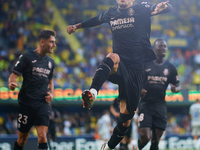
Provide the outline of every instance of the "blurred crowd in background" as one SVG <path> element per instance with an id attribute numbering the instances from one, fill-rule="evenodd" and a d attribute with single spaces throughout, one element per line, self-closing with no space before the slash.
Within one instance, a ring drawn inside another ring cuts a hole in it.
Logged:
<path id="1" fill-rule="evenodd" d="M 98 119 L 102 116 L 105 111 L 105 110 L 109 110 L 108 108 L 104 109 L 105 108 L 91 110 L 87 111 L 82 110 L 78 110 L 76 111 L 78 112 L 61 109 L 58 107 L 53 109 L 55 110 L 53 111 L 58 111 L 60 115 L 54 118 L 56 122 L 56 135 L 57 137 L 62 136 L 81 135 L 88 134 L 92 134 L 95 136 L 97 132 L 96 130 Z M 168 123 L 166 131 L 167 136 L 168 135 L 191 135 L 191 131 L 190 118 L 188 114 L 183 112 L 184 111 L 178 112 L 174 113 L 170 112 L 168 114 Z M 16 112 L 13 111 L 9 113 L 1 113 L 0 116 L 0 135 L 9 134 L 18 134 L 17 125 L 17 117 Z M 111 124 L 114 127 L 116 123 L 116 119 L 111 115 L 110 114 Z M 36 136 L 37 136 L 35 127 L 33 127 L 30 133 Z M 138 134 L 136 130 L 134 130 L 134 134 Z M 137 121 L 133 123 L 137 125 Z"/>
<path id="2" fill-rule="evenodd" d="M 108 24 L 104 24 L 99 27 L 80 30 L 74 34 L 82 46 L 76 50 L 72 50 L 69 41 L 65 37 L 63 32 L 58 28 L 57 24 L 53 18 L 54 11 L 53 7 L 46 7 L 46 0 L 0 0 L 0 56 L 0 87 L 7 86 L 7 81 L 14 65 L 21 53 L 35 49 L 38 43 L 36 36 L 41 29 L 50 28 L 57 32 L 56 41 L 57 47 L 55 51 L 51 56 L 54 60 L 56 65 L 54 76 L 54 82 L 55 88 L 59 87 L 64 88 L 79 88 L 84 89 L 89 86 L 97 66 L 106 55 L 107 53 L 112 52 L 112 38 Z M 168 60 L 177 67 L 182 89 L 191 90 L 199 90 L 200 86 L 200 14 L 199 10 L 200 6 L 200 1 L 196 0 L 177 0 L 175 1 L 170 1 L 175 10 L 170 14 L 152 17 L 152 28 L 151 37 L 157 37 L 166 39 L 173 38 L 181 38 L 187 40 L 187 45 L 183 47 L 173 46 L 169 48 L 167 56 Z M 100 0 L 53 0 L 67 24 L 73 24 L 78 23 L 88 18 L 93 17 L 99 14 L 110 7 L 116 5 L 116 1 Z M 62 112 L 60 117 L 57 120 L 57 135 L 66 135 L 90 133 L 94 133 L 97 121 L 100 116 L 97 112 L 88 111 L 88 112 L 78 113 Z M 190 120 L 188 114 L 174 114 L 168 113 L 168 124 L 167 133 L 190 134 Z M 10 133 L 17 134 L 16 113 L 5 113 L 0 118 L 0 133 Z M 158 0 L 149 1 L 155 3 L 161 2 Z M 111 88 L 115 88 L 110 84 L 106 84 Z M 21 82 L 21 77 L 17 79 Z M 81 61 L 79 55 L 83 58 Z M 134 3 L 139 3 L 139 0 Z M 33 133 L 35 134 L 34 128 Z"/>

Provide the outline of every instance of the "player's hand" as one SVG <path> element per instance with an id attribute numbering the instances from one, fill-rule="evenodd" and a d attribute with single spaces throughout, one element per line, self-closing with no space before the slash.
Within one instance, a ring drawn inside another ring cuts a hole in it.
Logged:
<path id="1" fill-rule="evenodd" d="M 69 25 L 66 30 L 68 33 L 69 34 L 74 33 L 76 31 L 77 27 L 74 25 Z"/>
<path id="2" fill-rule="evenodd" d="M 16 87 L 18 87 L 17 83 L 15 82 L 10 82 L 9 85 L 9 89 L 13 91 L 14 91 Z"/>
<path id="3" fill-rule="evenodd" d="M 143 89 L 142 88 L 141 94 L 141 98 L 144 98 L 146 96 L 147 90 Z"/>
<path id="4" fill-rule="evenodd" d="M 171 89 L 171 90 L 174 94 L 176 91 L 176 86 L 170 83 Z"/>
<path id="5" fill-rule="evenodd" d="M 164 2 L 162 2 L 157 4 L 156 8 L 154 10 L 151 14 L 152 15 L 154 15 L 162 11 L 167 8 L 168 8 L 167 2 L 168 3 L 170 2 L 168 1 Z"/>
<path id="6" fill-rule="evenodd" d="M 53 95 L 49 92 L 47 92 L 47 96 L 45 96 L 45 99 L 47 103 L 50 103 L 53 99 Z"/>

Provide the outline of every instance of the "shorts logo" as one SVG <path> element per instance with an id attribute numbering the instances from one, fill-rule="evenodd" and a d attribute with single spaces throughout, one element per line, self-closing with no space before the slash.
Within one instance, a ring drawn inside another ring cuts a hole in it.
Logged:
<path id="1" fill-rule="evenodd" d="M 144 113 L 141 113 L 138 119 L 138 126 L 140 126 L 140 122 L 144 120 Z"/>

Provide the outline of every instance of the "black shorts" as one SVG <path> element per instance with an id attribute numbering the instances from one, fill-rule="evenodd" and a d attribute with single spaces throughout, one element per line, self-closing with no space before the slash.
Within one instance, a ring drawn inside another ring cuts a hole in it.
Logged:
<path id="1" fill-rule="evenodd" d="M 141 103 L 139 107 L 138 118 L 138 126 L 139 128 L 148 127 L 152 129 L 158 128 L 159 129 L 164 131 L 166 129 L 167 123 L 167 106 L 165 104 L 161 105 L 154 104 L 142 103 Z"/>
<path id="2" fill-rule="evenodd" d="M 44 104 L 40 106 L 34 107 L 21 104 L 19 104 L 18 117 L 17 122 L 18 120 L 18 130 L 23 133 L 26 133 L 30 131 L 31 127 L 35 125 L 36 126 L 42 125 L 47 126 L 49 125 L 49 117 L 50 109 L 49 104 Z"/>
<path id="3" fill-rule="evenodd" d="M 122 61 L 120 61 L 117 73 L 109 76 L 108 81 L 119 85 L 119 98 L 125 100 L 126 100 L 127 109 L 132 116 L 134 116 L 134 112 L 138 106 L 138 103 L 139 101 L 142 88 L 144 75 L 144 71 L 142 70 L 137 70 L 131 69 L 126 67 Z"/>

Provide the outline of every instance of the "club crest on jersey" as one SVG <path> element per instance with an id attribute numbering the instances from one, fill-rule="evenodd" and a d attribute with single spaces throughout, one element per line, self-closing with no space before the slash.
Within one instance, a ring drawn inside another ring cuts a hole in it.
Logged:
<path id="1" fill-rule="evenodd" d="M 169 70 L 168 69 L 164 69 L 163 73 L 166 77 L 169 73 Z"/>
<path id="2" fill-rule="evenodd" d="M 48 66 L 50 70 L 52 67 L 52 65 L 50 61 L 49 60 Z"/>
<path id="3" fill-rule="evenodd" d="M 133 8 L 129 8 L 127 12 L 127 13 L 129 16 L 133 16 L 135 12 Z"/>

